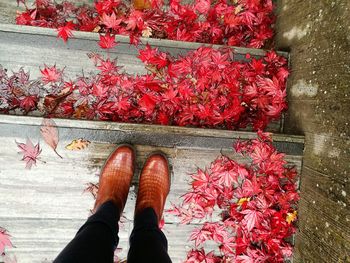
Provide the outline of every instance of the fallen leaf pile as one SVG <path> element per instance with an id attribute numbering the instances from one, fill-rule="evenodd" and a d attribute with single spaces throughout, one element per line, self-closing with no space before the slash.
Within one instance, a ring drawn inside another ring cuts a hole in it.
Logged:
<path id="1" fill-rule="evenodd" d="M 202 224 L 191 233 L 190 240 L 194 242 L 194 248 L 188 252 L 187 262 L 233 262 L 242 263 L 269 262 L 273 263 L 284 262 L 292 257 L 292 245 L 289 241 L 296 230 L 298 194 L 296 181 L 297 173 L 295 168 L 289 166 L 285 160 L 285 155 L 277 151 L 272 144 L 271 138 L 269 134 L 258 132 L 258 138 L 235 143 L 234 148 L 239 153 L 251 161 L 247 164 L 242 164 L 225 156 L 220 156 L 205 170 L 199 169 L 191 175 L 192 179 L 189 190 L 183 197 L 183 201 L 168 212 L 178 217 L 185 224 L 200 220 Z M 206 251 L 205 247 L 206 243 L 215 244 L 219 253 Z M 212 215 L 219 216 L 219 220 L 213 219 Z"/>
<path id="2" fill-rule="evenodd" d="M 25 114 L 31 112 L 46 117 L 104 120 L 133 123 L 146 123 L 168 125 L 228 129 L 241 129 L 251 125 L 254 130 L 263 129 L 271 122 L 280 118 L 282 113 L 287 108 L 286 97 L 286 81 L 289 73 L 286 59 L 273 52 L 267 52 L 264 57 L 258 59 L 250 57 L 245 61 L 234 61 L 234 50 L 226 48 L 217 49 L 209 47 L 201 47 L 181 57 L 172 56 L 147 45 L 144 49 L 139 51 L 139 57 L 148 69 L 148 74 L 135 76 L 122 72 L 117 64 L 116 60 L 106 59 L 96 54 L 89 54 L 98 71 L 95 73 L 78 75 L 75 79 L 67 80 L 61 70 L 46 65 L 42 71 L 42 78 L 30 80 L 30 75 L 22 69 L 12 75 L 0 67 L 0 81 L 2 88 L 0 92 L 0 113 L 13 113 L 20 110 Z M 50 143 L 54 150 L 55 144 L 53 134 Z"/>
<path id="3" fill-rule="evenodd" d="M 273 0 L 236 0 L 232 1 L 220 0 L 216 1 L 210 0 L 196 0 L 191 3 L 185 4 L 178 0 L 170 0 L 168 6 L 164 6 L 163 0 L 136 0 L 132 1 L 102 0 L 95 1 L 94 5 L 86 5 L 80 6 L 71 1 L 56 2 L 52 0 L 34 0 L 34 7 L 29 7 L 26 0 L 17 0 L 24 5 L 26 11 L 17 13 L 16 24 L 55 28 L 58 32 L 58 36 L 65 41 L 73 35 L 72 30 L 95 32 L 101 33 L 99 45 L 103 48 L 111 48 L 116 45 L 115 34 L 130 35 L 130 43 L 137 44 L 140 37 L 147 37 L 195 42 L 259 48 L 265 45 L 274 35 L 273 29 L 275 18 Z"/>

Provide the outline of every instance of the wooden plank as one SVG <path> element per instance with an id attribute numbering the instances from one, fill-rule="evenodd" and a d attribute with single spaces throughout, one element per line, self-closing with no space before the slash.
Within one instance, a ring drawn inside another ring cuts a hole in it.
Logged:
<path id="1" fill-rule="evenodd" d="M 346 99 L 333 99 L 329 100 L 321 99 L 310 99 L 312 100 L 296 99 L 288 102 L 290 111 L 286 115 L 284 128 L 287 133 L 299 134 L 314 133 L 318 134 L 323 133 L 327 134 L 332 137 L 338 137 L 344 139 L 350 139 L 350 122 L 349 118 L 350 110 L 350 100 L 345 98 Z"/>
<path id="2" fill-rule="evenodd" d="M 315 253 L 320 255 L 321 259 L 316 262 L 349 262 L 350 258 L 350 246 L 348 242 L 350 239 L 350 214 L 349 207 L 350 201 L 348 193 L 349 189 L 348 185 L 335 182 L 328 174 L 317 172 L 312 168 L 304 166 L 302 173 L 301 196 L 301 200 L 299 204 L 299 215 L 300 219 L 299 224 L 300 229 L 297 234 L 296 243 L 296 253 L 295 258 L 297 262 L 305 262 L 304 260 L 308 258 L 312 258 Z"/>
<path id="3" fill-rule="evenodd" d="M 304 156 L 307 157 L 307 161 L 306 165 L 313 168 L 314 170 L 331 175 L 333 179 L 333 183 L 337 183 L 346 185 L 350 171 L 350 138 L 345 138 L 333 136 L 330 136 L 330 132 L 316 132 L 312 133 L 306 133 L 307 139 L 305 145 L 305 149 Z"/>
<path id="4" fill-rule="evenodd" d="M 8 253 L 9 257 L 16 255 L 19 263 L 36 263 L 51 262 L 74 236 L 79 228 L 86 220 L 67 220 L 27 218 L 29 219 L 18 218 L 14 220 L 13 218 L 2 218 L 1 222 L 3 226 L 12 228 L 13 243 L 17 246 Z M 169 253 L 174 263 L 179 262 L 183 262 L 185 258 L 185 251 L 190 250 L 190 246 L 185 244 L 186 240 L 184 237 L 188 237 L 190 232 L 195 227 L 186 225 L 179 227 L 173 224 L 166 224 L 163 229 L 166 236 L 168 236 L 168 245 Z M 132 222 L 127 221 L 120 227 L 119 238 L 120 238 L 117 256 L 122 259 L 126 258 L 129 247 L 128 239 L 132 226 Z M 177 241 L 182 240 L 182 242 Z"/>
<path id="5" fill-rule="evenodd" d="M 121 246 L 125 254 L 127 250 L 127 238 L 131 230 L 137 185 L 137 176 L 147 155 L 154 150 L 161 150 L 166 153 L 169 158 L 172 169 L 172 180 L 171 191 L 167 200 L 166 208 L 170 208 L 170 203 L 178 203 L 180 196 L 186 192 L 190 178 L 189 173 L 196 171 L 197 167 L 204 168 L 218 156 L 222 153 L 241 162 L 249 161 L 234 153 L 231 148 L 233 140 L 238 138 L 247 139 L 252 138 L 256 135 L 246 132 L 233 133 L 228 137 L 225 131 L 216 131 L 187 128 L 83 121 L 63 120 L 55 119 L 59 127 L 60 141 L 57 151 L 62 155 L 63 159 L 58 158 L 52 150 L 41 141 L 39 127 L 43 118 L 31 117 L 7 116 L 1 115 L 0 120 L 0 161 L 2 165 L 0 171 L 0 200 L 3 200 L 0 210 L 0 225 L 8 229 L 14 237 L 14 244 L 17 248 L 10 250 L 10 254 L 16 254 L 20 262 L 43 262 L 48 261 L 54 257 L 74 235 L 77 230 L 87 217 L 94 201 L 89 194 L 82 194 L 87 182 L 97 182 L 97 175 L 110 152 L 120 143 L 127 141 L 135 144 L 137 155 L 136 176 L 131 188 L 123 219 L 126 223 L 121 232 Z M 177 226 L 178 219 L 166 213 L 165 220 L 167 224 L 164 230 L 169 240 L 169 252 L 174 262 L 181 262 L 185 257 L 185 244 L 189 232 L 196 224 L 185 226 Z M 15 141 L 23 142 L 28 136 L 35 143 L 40 140 L 42 148 L 41 161 L 31 170 L 24 170 L 24 163 L 21 159 Z M 64 146 L 77 137 L 88 139 L 93 142 L 86 150 L 77 152 L 65 150 Z M 295 165 L 300 172 L 302 159 L 301 151 L 290 150 L 286 158 L 290 163 Z M 302 137 L 294 137 L 289 143 L 287 137 L 276 135 L 281 144 L 302 144 Z"/>
<path id="6" fill-rule="evenodd" d="M 198 48 L 203 45 L 208 46 L 215 48 L 220 48 L 224 45 L 216 45 L 193 42 L 189 42 L 170 40 L 164 39 L 148 38 L 140 37 L 141 47 L 147 43 L 152 46 L 160 47 L 160 49 L 165 48 L 165 50 L 169 49 L 169 53 L 173 54 L 177 54 L 175 49 L 188 50 L 193 50 Z M 57 30 L 48 28 L 35 27 L 31 26 L 25 26 L 9 24 L 0 24 L 0 32 L 4 32 L 24 34 L 34 35 L 38 36 L 40 35 L 57 37 Z M 244 59 L 246 54 L 249 54 L 256 57 L 260 57 L 265 55 L 269 50 L 250 48 L 232 46 L 231 48 L 235 51 L 237 60 Z M 69 40 L 79 39 L 99 41 L 99 36 L 97 33 L 78 31 L 73 31 L 74 36 Z M 120 42 L 120 44 L 126 44 L 130 45 L 130 39 L 128 36 L 120 35 L 116 35 L 116 41 Z M 290 53 L 282 51 L 277 51 L 277 54 L 288 58 Z M 110 50 L 111 54 L 115 50 L 121 47 L 117 47 Z"/>
<path id="7" fill-rule="evenodd" d="M 350 76 L 349 72 L 350 54 L 349 44 L 350 14 L 350 1 L 317 1 L 277 0 L 278 13 L 276 43 L 279 49 L 290 50 L 290 62 L 292 66 L 292 73 L 288 80 L 288 87 L 289 111 L 285 121 L 285 131 L 295 134 L 305 134 L 306 139 L 301 184 L 301 200 L 299 204 L 299 230 L 296 237 L 296 243 L 295 262 L 350 262 L 350 222 L 349 147 L 350 132 L 349 127 L 349 88 Z"/>
<path id="8" fill-rule="evenodd" d="M 232 140 L 243 139 L 249 139 L 256 138 L 256 133 L 248 132 L 193 128 L 172 126 L 152 125 L 136 124 L 96 121 L 60 119 L 54 119 L 58 126 L 70 132 L 78 131 L 79 134 L 81 128 L 93 140 L 101 141 L 106 140 L 111 140 L 111 133 L 118 132 L 119 136 L 123 136 L 123 139 L 132 143 L 147 143 L 151 145 L 158 144 L 170 147 L 175 146 L 179 147 L 184 146 L 207 148 L 231 148 L 232 144 Z M 302 155 L 304 140 L 304 136 L 298 136 L 278 134 L 273 134 L 274 143 L 277 149 L 290 155 Z M 33 126 L 40 126 L 43 118 L 37 117 L 0 115 L 0 123 L 9 124 L 25 125 L 28 129 Z M 11 127 L 6 129 L 4 125 L 2 133 L 12 134 Z M 95 131 L 104 131 L 99 133 Z M 174 137 L 175 134 L 179 137 Z M 159 135 L 163 136 L 158 138 Z"/>

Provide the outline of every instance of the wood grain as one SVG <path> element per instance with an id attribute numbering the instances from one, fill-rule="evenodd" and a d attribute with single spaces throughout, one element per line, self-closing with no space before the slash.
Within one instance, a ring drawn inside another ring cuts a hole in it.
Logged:
<path id="1" fill-rule="evenodd" d="M 331 263 L 350 262 L 350 182 L 349 178 L 350 170 L 349 162 L 350 158 L 349 150 L 350 146 L 350 108 L 349 93 L 350 73 L 349 69 L 350 61 L 350 44 L 349 40 L 350 30 L 350 2 L 338 0 L 330 1 L 323 0 L 319 1 L 277 0 L 278 14 L 276 42 L 278 48 L 290 51 L 290 62 L 293 70 L 288 82 L 289 112 L 285 119 L 285 132 L 305 135 L 305 149 L 301 181 L 301 200 L 299 206 L 300 215 L 299 220 L 299 230 L 296 236 L 296 243 L 295 262 L 320 262 Z"/>
<path id="2" fill-rule="evenodd" d="M 135 177 L 130 192 L 123 219 L 125 223 L 120 233 L 121 241 L 119 246 L 123 248 L 121 256 L 125 257 L 128 247 L 127 239 L 132 227 L 133 215 L 138 174 L 147 155 L 154 150 L 160 150 L 166 153 L 169 158 L 172 169 L 171 191 L 166 204 L 166 208 L 170 208 L 170 203 L 179 203 L 179 197 L 186 192 L 190 178 L 189 173 L 195 172 L 198 167 L 204 168 L 218 156 L 222 153 L 243 163 L 249 161 L 233 152 L 231 148 L 233 139 L 216 137 L 219 133 L 210 134 L 218 143 L 210 143 L 209 131 L 201 131 L 204 133 L 195 133 L 195 129 L 178 128 L 171 132 L 172 128 L 166 131 L 156 132 L 159 127 L 138 125 L 127 126 L 94 122 L 55 120 L 59 127 L 60 141 L 57 151 L 62 155 L 63 159 L 58 158 L 49 146 L 45 145 L 40 137 L 40 131 L 41 118 L 8 116 L 1 115 L 0 120 L 0 200 L 3 200 L 0 209 L 0 225 L 8 229 L 14 237 L 13 242 L 16 247 L 10 250 L 10 255 L 15 254 L 20 262 L 50 262 L 73 236 L 81 224 L 85 221 L 94 202 L 91 196 L 83 191 L 87 182 L 97 182 L 100 169 L 108 156 L 119 143 L 123 143 L 126 137 L 132 143 L 136 142 L 137 160 Z M 178 219 L 166 213 L 165 217 L 166 225 L 164 230 L 169 240 L 169 253 L 174 262 L 182 262 L 188 248 L 186 244 L 189 231 L 197 225 L 177 226 Z M 43 149 L 40 160 L 32 170 L 25 170 L 15 142 L 23 142 L 27 137 L 31 138 L 34 143 L 40 141 Z M 91 144 L 86 150 L 76 152 L 65 150 L 64 146 L 78 136 L 90 140 Z M 292 153 L 285 158 L 301 170 L 302 156 Z M 253 134 L 242 132 L 231 137 L 246 139 L 254 137 Z M 288 142 L 282 135 L 281 144 L 298 144 L 302 137 L 296 137 L 298 142 Z M 175 141 L 179 141 L 180 145 L 169 145 L 170 136 Z"/>

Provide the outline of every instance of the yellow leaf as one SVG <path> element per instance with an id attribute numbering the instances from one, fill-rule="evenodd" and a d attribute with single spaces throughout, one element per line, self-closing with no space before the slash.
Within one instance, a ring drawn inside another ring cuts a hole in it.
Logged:
<path id="1" fill-rule="evenodd" d="M 286 220 L 288 224 L 291 224 L 291 222 L 295 221 L 297 217 L 297 211 L 292 212 L 294 213 L 287 213 L 287 215 Z"/>
<path id="2" fill-rule="evenodd" d="M 81 150 L 87 148 L 90 143 L 90 141 L 82 139 L 81 137 L 80 139 L 76 139 L 74 140 L 69 144 L 65 147 L 66 149 L 71 150 Z"/>
<path id="3" fill-rule="evenodd" d="M 240 206 L 244 204 L 244 202 L 249 202 L 250 201 L 250 197 L 248 198 L 242 198 L 238 200 L 237 204 Z"/>

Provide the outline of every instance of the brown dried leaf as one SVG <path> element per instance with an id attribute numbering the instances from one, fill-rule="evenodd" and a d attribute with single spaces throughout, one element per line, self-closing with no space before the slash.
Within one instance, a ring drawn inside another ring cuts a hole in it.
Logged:
<path id="1" fill-rule="evenodd" d="M 151 2 L 148 0 L 133 0 L 133 5 L 136 10 L 142 10 L 151 8 Z"/>
<path id="2" fill-rule="evenodd" d="M 71 150 L 81 150 L 87 148 L 90 143 L 90 141 L 80 138 L 81 139 L 76 139 L 74 140 L 69 144 L 65 147 L 66 149 Z"/>
<path id="3" fill-rule="evenodd" d="M 49 145 L 60 158 L 62 158 L 62 157 L 56 150 L 59 140 L 59 136 L 57 126 L 53 119 L 44 119 L 41 126 L 40 131 L 43 138 L 47 145 Z"/>

